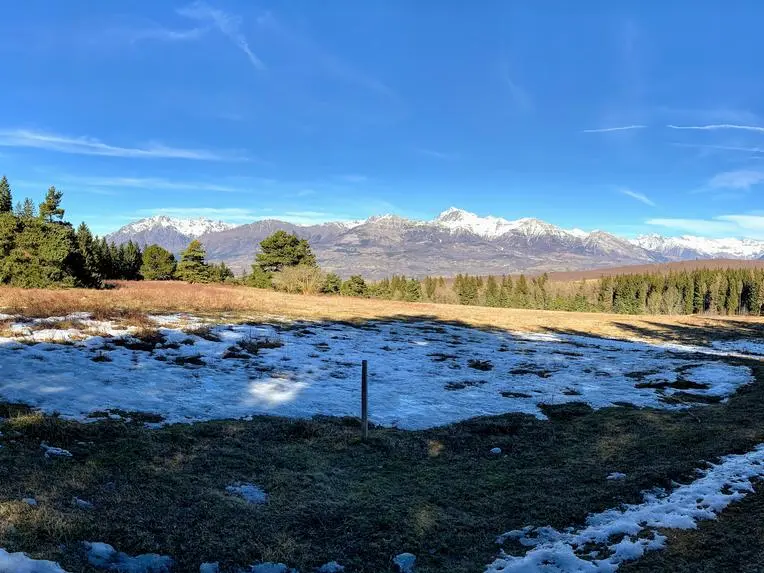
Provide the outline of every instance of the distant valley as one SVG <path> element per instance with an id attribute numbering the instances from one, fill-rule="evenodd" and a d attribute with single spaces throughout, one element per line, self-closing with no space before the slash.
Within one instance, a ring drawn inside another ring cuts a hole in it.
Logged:
<path id="1" fill-rule="evenodd" d="M 628 239 L 600 231 L 587 232 L 577 229 L 564 229 L 538 219 L 528 218 L 511 220 L 495 217 L 481 217 L 458 208 L 450 208 L 431 221 L 412 220 L 392 215 L 375 216 L 363 221 L 337 222 L 303 226 L 276 220 L 263 220 L 237 226 L 207 219 L 181 219 L 159 216 L 136 221 L 107 236 L 108 240 L 120 244 L 131 240 L 143 246 L 156 243 L 178 254 L 194 238 L 201 240 L 211 261 L 224 261 L 238 273 L 249 269 L 261 240 L 279 229 L 291 232 L 309 240 L 322 267 L 345 276 L 359 274 L 372 279 L 397 274 L 419 277 L 427 275 L 538 273 L 548 271 L 576 271 L 616 266 L 649 264 L 698 259 L 758 259 L 764 256 L 764 241 L 737 239 L 712 239 L 692 236 L 672 237 L 649 235 Z"/>

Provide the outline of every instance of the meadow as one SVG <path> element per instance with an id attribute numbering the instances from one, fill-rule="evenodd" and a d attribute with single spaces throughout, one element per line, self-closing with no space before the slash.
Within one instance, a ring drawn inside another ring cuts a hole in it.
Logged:
<path id="1" fill-rule="evenodd" d="M 416 556 L 415 571 L 701 571 L 742 570 L 763 560 L 761 495 L 752 491 L 764 470 L 758 445 L 764 442 L 764 345 L 760 345 L 764 320 L 751 317 L 677 316 L 646 317 L 409 303 L 346 297 L 291 295 L 246 287 L 123 281 L 107 290 L 0 290 L 0 571 L 58 571 L 35 560 L 44 559 L 71 573 L 144 566 L 134 571 L 194 571 L 217 562 L 220 571 L 330 571 L 334 561 L 350 572 L 396 571 L 395 557 L 405 551 Z M 363 443 L 357 419 L 359 360 L 371 360 L 371 437 Z M 264 494 L 263 502 L 249 503 L 236 492 L 251 483 Z M 86 542 L 110 543 L 119 553 L 101 560 Z"/>

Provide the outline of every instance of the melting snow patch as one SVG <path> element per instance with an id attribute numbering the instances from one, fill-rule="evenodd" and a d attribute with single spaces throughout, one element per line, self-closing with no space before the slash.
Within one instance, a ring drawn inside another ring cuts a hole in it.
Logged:
<path id="1" fill-rule="evenodd" d="M 29 506 L 34 507 L 36 507 L 38 504 L 37 500 L 33 498 L 22 498 L 22 500 L 21 501 Z"/>
<path id="2" fill-rule="evenodd" d="M 71 344 L 21 344 L 19 336 L 0 337 L 0 362 L 3 366 L 0 395 L 4 400 L 22 402 L 68 418 L 85 419 L 93 411 L 125 410 L 161 414 L 164 424 L 267 414 L 307 418 L 316 415 L 357 416 L 360 399 L 360 361 L 369 360 L 370 413 L 373 424 L 420 430 L 475 417 L 518 412 L 543 417 L 538 405 L 584 402 L 596 409 L 624 402 L 643 407 L 680 409 L 688 404 L 665 399 L 679 390 L 674 386 L 683 381 L 693 383 L 684 392 L 722 400 L 753 380 L 749 367 L 723 363 L 723 350 L 611 340 L 579 336 L 529 334 L 482 330 L 427 321 L 407 323 L 377 321 L 359 327 L 329 323 L 292 322 L 285 325 L 214 325 L 214 337 L 182 330 L 201 321 L 193 316 L 156 317 L 160 346 L 134 344 L 134 329 L 119 329 L 112 323 L 79 319 L 77 339 Z M 469 364 L 491 364 L 492 369 L 476 369 Z M 35 377 L 28 377 L 30 361 L 35 363 Z M 92 334 L 95 327 L 105 336 Z"/>
<path id="3" fill-rule="evenodd" d="M 409 553 L 403 553 L 398 555 L 393 559 L 393 563 L 394 563 L 400 573 L 413 573 L 415 564 L 416 558 L 413 554 Z"/>
<path id="4" fill-rule="evenodd" d="M 495 447 L 490 450 L 490 454 L 496 456 L 501 454 L 502 452 L 501 448 L 497 447 Z"/>
<path id="5" fill-rule="evenodd" d="M 247 483 L 237 484 L 226 487 L 226 491 L 230 494 L 240 497 L 250 504 L 264 504 L 267 500 L 267 494 L 259 487 L 253 484 Z"/>
<path id="6" fill-rule="evenodd" d="M 250 573 L 288 573 L 296 571 L 294 570 L 290 570 L 285 564 L 279 563 L 265 562 L 267 563 L 263 563 L 251 566 Z"/>
<path id="7" fill-rule="evenodd" d="M 318 573 L 343 573 L 346 568 L 335 561 L 330 562 L 323 565 L 318 569 Z"/>
<path id="8" fill-rule="evenodd" d="M 90 502 L 76 497 L 72 500 L 73 505 L 82 509 L 84 509 L 89 510 L 94 508 L 94 504 Z"/>
<path id="9" fill-rule="evenodd" d="M 219 573 L 219 565 L 216 561 L 215 563 L 205 563 L 201 564 L 199 569 L 199 573 Z"/>
<path id="10" fill-rule="evenodd" d="M 68 573 L 56 563 L 44 560 L 35 560 L 22 553 L 9 553 L 0 548 L 0 573 Z"/>
<path id="11" fill-rule="evenodd" d="M 61 448 L 49 446 L 44 442 L 41 443 L 41 448 L 45 451 L 44 455 L 46 458 L 55 457 L 72 457 L 72 453 L 67 450 Z"/>
<path id="12" fill-rule="evenodd" d="M 170 557 L 153 554 L 145 554 L 132 557 L 124 553 L 116 551 L 112 546 L 101 542 L 83 542 L 88 555 L 88 561 L 91 565 L 120 573 L 170 573 L 174 561 Z"/>
<path id="13" fill-rule="evenodd" d="M 612 472 L 605 478 L 608 480 L 614 481 L 618 480 L 622 480 L 626 478 L 628 476 L 624 473 L 620 472 Z"/>
<path id="14" fill-rule="evenodd" d="M 640 558 L 645 552 L 663 548 L 667 539 L 656 531 L 661 528 L 695 529 L 699 520 L 712 519 L 731 503 L 738 501 L 754 490 L 752 480 L 764 477 L 764 443 L 748 453 L 723 457 L 718 464 L 711 464 L 708 469 L 698 470 L 702 477 L 686 485 L 680 485 L 671 492 L 649 492 L 644 494 L 644 502 L 589 515 L 583 528 L 570 528 L 561 532 L 551 527 L 528 527 L 503 534 L 497 541 L 502 544 L 506 539 L 514 539 L 531 549 L 523 556 L 516 557 L 504 553 L 486 568 L 486 573 L 517 573 L 554 572 L 559 573 L 614 572 L 623 562 Z M 610 542 L 613 538 L 622 538 L 619 542 Z"/>

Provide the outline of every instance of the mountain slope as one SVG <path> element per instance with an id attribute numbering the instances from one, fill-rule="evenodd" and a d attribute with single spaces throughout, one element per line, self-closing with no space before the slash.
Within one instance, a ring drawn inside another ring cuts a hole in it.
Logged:
<path id="1" fill-rule="evenodd" d="M 235 226 L 228 223 L 202 218 L 187 219 L 162 216 L 156 216 L 135 221 L 121 228 L 114 233 L 107 235 L 107 240 L 120 244 L 131 240 L 142 246 L 153 244 L 158 244 L 174 252 L 179 252 L 185 248 L 192 239 L 198 238 L 207 233 L 221 232 Z"/>
<path id="2" fill-rule="evenodd" d="M 375 216 L 361 222 L 334 222 L 308 226 L 301 226 L 277 220 L 263 220 L 238 226 L 203 219 L 189 220 L 154 217 L 129 224 L 107 238 L 119 243 L 133 240 L 143 244 L 157 243 L 177 253 L 193 238 L 199 238 L 205 244 L 210 261 L 224 260 L 237 272 L 248 270 L 263 239 L 278 230 L 294 233 L 310 242 L 322 267 L 345 276 L 358 273 L 368 278 L 380 278 L 394 273 L 412 276 L 469 274 L 497 274 L 525 272 L 570 271 L 625 265 L 638 265 L 711 257 L 748 258 L 764 256 L 764 242 L 733 239 L 708 239 L 696 237 L 669 238 L 658 235 L 651 235 L 629 240 L 601 231 L 586 232 L 579 229 L 564 229 L 538 219 L 526 218 L 511 221 L 496 217 L 483 217 L 452 207 L 430 221 L 412 220 L 393 215 Z"/>

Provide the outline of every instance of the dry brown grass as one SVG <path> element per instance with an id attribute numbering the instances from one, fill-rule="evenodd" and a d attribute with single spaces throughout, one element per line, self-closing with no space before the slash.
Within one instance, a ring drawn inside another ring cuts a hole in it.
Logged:
<path id="1" fill-rule="evenodd" d="M 366 299 L 349 297 L 296 295 L 240 286 L 218 285 L 203 285 L 155 281 L 131 282 L 117 282 L 116 288 L 107 290 L 43 290 L 0 287 L 0 311 L 34 317 L 59 316 L 78 311 L 92 312 L 96 318 L 119 318 L 139 326 L 146 325 L 145 313 L 189 312 L 198 314 L 253 319 L 280 317 L 313 320 L 353 321 L 377 319 L 428 317 L 437 320 L 463 323 L 481 327 L 493 327 L 524 331 L 545 331 L 585 333 L 608 337 L 681 340 L 695 332 L 739 335 L 740 331 L 764 331 L 764 320 L 760 317 L 656 316 L 635 316 L 611 314 L 493 308 Z"/>

